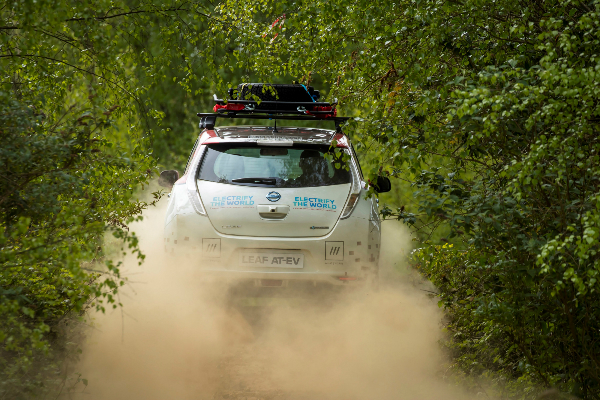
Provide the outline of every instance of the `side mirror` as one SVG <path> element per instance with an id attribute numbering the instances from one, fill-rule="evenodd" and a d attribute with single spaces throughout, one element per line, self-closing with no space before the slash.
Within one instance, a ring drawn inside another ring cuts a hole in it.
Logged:
<path id="1" fill-rule="evenodd" d="M 174 184 L 179 178 L 179 174 L 178 171 L 174 170 L 165 170 L 160 173 L 160 178 L 159 176 L 158 182 L 160 186 L 167 187 L 171 188 Z"/>
<path id="2" fill-rule="evenodd" d="M 378 193 L 382 193 L 389 192 L 391 189 L 391 182 L 389 178 L 388 177 L 378 176 L 375 185 L 375 191 Z"/>

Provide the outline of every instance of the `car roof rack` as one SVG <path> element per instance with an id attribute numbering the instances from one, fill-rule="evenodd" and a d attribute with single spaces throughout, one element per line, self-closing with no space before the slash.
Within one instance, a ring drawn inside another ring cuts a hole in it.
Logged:
<path id="1" fill-rule="evenodd" d="M 336 131 L 341 133 L 341 125 L 351 117 L 337 117 L 336 112 L 337 98 L 333 103 L 325 102 L 305 102 L 283 101 L 247 100 L 229 99 L 227 100 L 219 99 L 215 93 L 214 97 L 215 105 L 213 109 L 215 113 L 196 113 L 201 119 L 199 128 L 214 129 L 217 118 L 244 119 L 294 120 L 299 121 L 332 121 L 335 123 Z M 276 132 L 276 124 L 274 128 Z"/>

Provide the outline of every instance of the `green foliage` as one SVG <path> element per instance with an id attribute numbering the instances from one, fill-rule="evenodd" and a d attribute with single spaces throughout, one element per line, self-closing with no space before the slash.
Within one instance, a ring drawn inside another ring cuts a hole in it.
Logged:
<path id="1" fill-rule="evenodd" d="M 48 376 L 27 380 L 22 378 L 35 368 L 45 367 L 44 359 L 53 360 L 50 338 L 56 335 L 66 317 L 79 315 L 92 301 L 99 310 L 115 302 L 114 294 L 122 282 L 117 265 L 107 261 L 104 269 L 97 264 L 103 259 L 102 239 L 107 228 L 137 252 L 137 240 L 123 228 L 146 204 L 132 202 L 134 180 L 141 178 L 121 173 L 137 165 L 104 138 L 103 132 L 110 129 L 111 111 L 87 110 L 76 118 L 67 116 L 49 124 L 45 116 L 11 98 L 5 93 L 0 93 L 0 139 L 3 145 L 0 151 L 0 167 L 2 171 L 0 210 L 1 226 L 0 251 L 0 355 L 1 393 L 8 398 L 31 396 Z"/>
<path id="2" fill-rule="evenodd" d="M 495 1 L 471 0 L 459 2 L 422 1 L 372 2 L 319 1 L 283 3 L 265 0 L 251 3 L 229 0 L 218 8 L 225 20 L 243 33 L 231 38 L 237 45 L 234 52 L 239 68 L 248 68 L 261 77 L 290 76 L 305 83 L 316 76 L 332 88 L 347 113 L 362 113 L 345 128 L 354 138 L 358 151 L 369 151 L 364 167 L 370 180 L 383 173 L 411 182 L 414 199 L 398 210 L 385 209 L 385 216 L 398 218 L 420 230 L 434 230 L 419 237 L 437 239 L 436 230 L 455 244 L 449 261 L 434 250 L 428 264 L 421 260 L 422 269 L 438 286 L 451 315 L 460 316 L 448 328 L 450 333 L 475 341 L 489 333 L 488 347 L 460 345 L 464 339 L 456 339 L 464 361 L 468 358 L 499 373 L 535 385 L 552 386 L 586 399 L 600 398 L 600 324 L 596 310 L 600 309 L 598 286 L 599 184 L 600 85 L 600 1 Z M 447 301 L 455 290 L 472 293 L 473 301 Z M 448 261 L 445 278 L 461 287 L 444 284 L 438 270 Z"/>
<path id="3" fill-rule="evenodd" d="M 446 310 L 445 330 L 449 334 L 442 342 L 452 357 L 451 366 L 456 374 L 465 374 L 461 382 L 473 385 L 473 390 L 480 391 L 483 385 L 488 396 L 494 398 L 521 398 L 536 392 L 534 381 L 526 371 L 532 368 L 529 363 L 522 363 L 521 352 L 518 346 L 513 345 L 513 338 L 497 325 L 490 322 L 485 311 L 486 305 L 481 300 L 483 296 L 494 299 L 496 305 L 506 300 L 496 289 L 498 283 L 496 277 L 489 274 L 489 269 L 477 250 L 472 247 L 458 252 L 452 244 L 423 246 L 413 252 L 413 258 L 420 262 L 415 267 L 438 288 L 440 298 L 438 305 Z M 536 317 L 534 309 L 526 317 Z"/>
<path id="4" fill-rule="evenodd" d="M 585 12 L 574 9 L 563 9 L 565 19 L 551 18 L 513 27 L 528 39 L 539 54 L 535 59 L 528 53 L 521 54 L 498 66 L 487 66 L 453 92 L 454 100 L 449 110 L 446 138 L 462 137 L 460 150 L 455 153 L 468 162 L 478 162 L 476 179 L 461 179 L 459 174 L 422 173 L 419 186 L 429 185 L 439 195 L 424 201 L 426 212 L 447 218 L 455 234 L 467 232 L 474 247 L 481 255 L 489 277 L 495 280 L 496 289 L 488 293 L 477 291 L 476 299 L 482 304 L 476 312 L 484 314 L 491 329 L 500 330 L 510 341 L 499 349 L 519 348 L 522 375 L 536 379 L 548 386 L 556 386 L 585 398 L 597 398 L 600 394 L 599 336 L 600 322 L 593 311 L 600 306 L 597 279 L 600 268 L 598 261 L 598 205 L 600 164 L 597 157 L 600 109 L 597 104 L 600 96 L 596 75 L 600 69 L 600 58 L 596 53 L 600 46 L 600 21 L 598 12 Z M 536 33 L 528 35 L 528 28 Z"/>
<path id="5" fill-rule="evenodd" d="M 103 311 L 108 306 L 117 307 L 117 289 L 123 284 L 118 265 L 109 259 L 117 255 L 103 251 L 106 233 L 116 236 L 125 250 L 135 253 L 143 260 L 136 238 L 126 228 L 149 204 L 136 200 L 136 192 L 147 188 L 149 181 L 157 173 L 157 162 L 152 153 L 153 127 L 159 125 L 163 112 L 152 107 L 148 97 L 149 90 L 164 79 L 171 69 L 182 69 L 185 75 L 176 83 L 189 93 L 194 76 L 186 66 L 193 59 L 201 59 L 213 35 L 206 31 L 212 20 L 205 4 L 185 2 L 146 2 L 136 5 L 123 2 L 103 1 L 73 3 L 66 1 L 16 1 L 4 4 L 0 11 L 0 211 L 0 392 L 2 398 L 30 398 L 47 394 L 62 384 L 65 368 L 62 358 L 74 350 L 68 341 L 73 330 L 64 327 L 91 306 Z M 190 54 L 188 46 L 197 46 L 201 51 Z"/>
<path id="6" fill-rule="evenodd" d="M 510 377 L 530 388 L 549 385 L 590 400 L 600 398 L 598 260 L 600 225 L 599 160 L 600 84 L 600 1 L 411 1 L 384 2 L 323 0 L 285 2 L 225 0 L 213 5 L 196 2 L 57 2 L 16 0 L 0 10 L 0 69 L 2 98 L 0 207 L 1 227 L 0 325 L 3 377 L 1 389 L 9 397 L 30 397 L 36 384 L 20 386 L 15 383 L 53 350 L 49 338 L 63 316 L 80 312 L 97 296 L 99 308 L 113 301 L 120 282 L 118 269 L 101 250 L 103 234 L 111 230 L 137 252 L 137 240 L 127 234 L 126 225 L 147 205 L 132 198 L 156 170 L 157 161 L 181 167 L 194 140 L 194 113 L 207 108 L 206 93 L 216 92 L 223 96 L 226 87 L 249 81 L 319 83 L 330 99 L 339 97 L 341 114 L 356 116 L 346 127 L 360 153 L 367 180 L 386 174 L 402 182 L 399 208 L 384 207 L 384 216 L 401 220 L 417 229 L 422 240 L 446 240 L 455 244 L 441 249 L 427 244 L 417 254 L 421 271 L 437 285 L 450 318 L 448 346 L 456 353 L 457 365 L 475 376 L 491 370 L 495 377 Z"/>

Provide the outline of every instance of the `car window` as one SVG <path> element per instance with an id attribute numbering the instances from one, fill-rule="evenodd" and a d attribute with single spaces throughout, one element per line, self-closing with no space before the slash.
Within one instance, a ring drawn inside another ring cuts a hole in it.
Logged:
<path id="1" fill-rule="evenodd" d="M 331 161 L 325 158 L 325 154 L 329 152 L 329 146 L 296 145 L 292 147 L 244 146 L 234 144 L 209 145 L 203 158 L 198 179 L 221 183 L 256 186 L 281 187 L 306 187 L 327 186 L 347 183 L 351 182 L 351 173 L 343 163 L 337 163 L 335 167 Z"/>

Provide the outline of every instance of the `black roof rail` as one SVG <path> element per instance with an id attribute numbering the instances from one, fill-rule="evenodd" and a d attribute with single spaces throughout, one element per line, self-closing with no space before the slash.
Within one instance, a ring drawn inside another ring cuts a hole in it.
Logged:
<path id="1" fill-rule="evenodd" d="M 351 118 L 349 117 L 339 117 L 319 118 L 315 116 L 287 115 L 278 115 L 274 114 L 270 115 L 251 114 L 215 113 L 197 113 L 197 116 L 201 118 L 200 125 L 201 130 L 205 128 L 211 130 L 215 127 L 217 118 L 242 119 L 257 119 L 280 120 L 311 121 L 331 121 L 335 123 L 336 131 L 341 133 L 341 125 Z"/>

